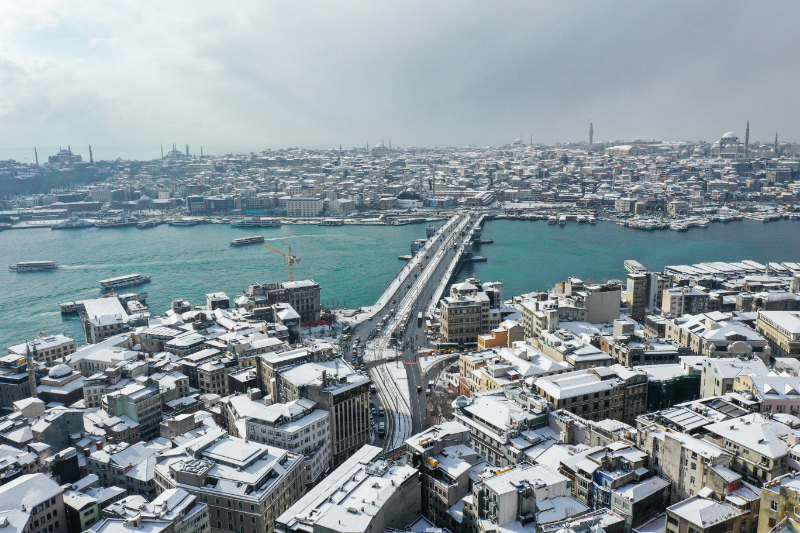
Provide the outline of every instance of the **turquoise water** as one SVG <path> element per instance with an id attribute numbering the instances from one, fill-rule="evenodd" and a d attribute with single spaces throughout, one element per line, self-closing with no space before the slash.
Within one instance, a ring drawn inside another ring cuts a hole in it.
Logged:
<path id="1" fill-rule="evenodd" d="M 161 315 L 175 298 L 186 298 L 193 304 L 205 303 L 205 293 L 224 291 L 233 299 L 252 283 L 288 280 L 288 269 L 281 257 L 257 245 L 230 247 L 231 239 L 251 235 L 264 235 L 269 246 L 284 250 L 290 245 L 302 262 L 295 267 L 295 279 L 313 278 L 321 284 L 324 304 L 350 308 L 372 304 L 403 265 L 396 256 L 408 253 L 411 240 L 424 237 L 425 225 L 393 227 L 365 226 L 320 227 L 316 226 L 283 226 L 279 228 L 231 228 L 223 224 L 193 227 L 161 226 L 145 230 L 135 228 L 68 230 L 14 230 L 0 233 L 0 346 L 18 343 L 43 331 L 56 333 L 64 331 L 83 343 L 83 334 L 77 316 L 61 316 L 57 303 L 100 296 L 98 279 L 134 273 L 152 275 L 152 282 L 138 288 L 149 293 L 147 303 L 152 312 Z M 548 287 L 572 274 L 585 280 L 624 279 L 623 260 L 636 259 L 652 270 L 669 264 L 743 260 L 800 262 L 800 223 L 793 221 L 764 223 L 749 221 L 716 224 L 683 232 L 665 231 L 643 232 L 601 222 L 594 226 L 570 223 L 565 226 L 550 226 L 546 222 L 496 220 L 485 223 L 483 235 L 496 243 L 479 247 L 489 262 L 467 264 L 458 276 L 503 281 L 505 297 Z M 18 273 L 8 272 L 7 265 L 26 260 L 54 260 L 62 266 L 54 272 Z"/>
<path id="2" fill-rule="evenodd" d="M 565 226 L 548 225 L 546 221 L 526 221 L 496 220 L 485 223 L 482 237 L 494 240 L 494 244 L 480 245 L 476 252 L 489 258 L 487 263 L 467 263 L 458 274 L 458 281 L 475 276 L 484 281 L 503 281 L 504 297 L 509 299 L 512 295 L 552 288 L 554 283 L 565 280 L 569 276 L 600 282 L 606 279 L 623 279 L 627 274 L 623 267 L 624 260 L 635 259 L 651 270 L 660 270 L 667 265 L 719 261 L 800 262 L 800 222 L 787 220 L 765 223 L 747 220 L 725 224 L 713 223 L 707 228 L 693 228 L 686 232 L 662 230 L 648 232 L 619 226 L 609 222 L 601 222 L 596 225 L 569 223 Z"/>
<path id="3" fill-rule="evenodd" d="M 135 273 L 153 276 L 151 282 L 136 288 L 148 292 L 147 304 L 153 314 L 162 314 L 174 299 L 183 298 L 194 304 L 205 304 L 205 293 L 223 291 L 234 299 L 251 284 L 288 280 L 288 268 L 282 257 L 257 245 L 233 247 L 228 244 L 235 238 L 263 234 L 267 245 L 287 252 L 290 244 L 293 252 L 302 261 L 294 267 L 295 279 L 313 278 L 321 285 L 324 304 L 352 308 L 373 303 L 404 264 L 396 256 L 410 253 L 411 240 L 425 237 L 425 224 L 394 227 L 368 226 L 323 227 L 308 225 L 285 225 L 279 228 L 232 228 L 226 225 L 211 224 L 192 227 L 173 227 L 164 225 L 149 229 L 128 228 L 63 230 L 33 229 L 0 231 L 0 346 L 15 344 L 35 337 L 39 332 L 58 333 L 63 331 L 82 343 L 85 338 L 77 315 L 60 315 L 58 303 L 101 296 L 98 281 L 105 278 Z M 48 272 L 16 273 L 7 270 L 7 265 L 34 260 L 51 260 L 59 263 L 59 270 Z"/>

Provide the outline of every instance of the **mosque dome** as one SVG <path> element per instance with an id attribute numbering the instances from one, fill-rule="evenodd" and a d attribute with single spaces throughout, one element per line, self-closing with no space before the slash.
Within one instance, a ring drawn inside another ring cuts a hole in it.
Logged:
<path id="1" fill-rule="evenodd" d="M 48 376 L 55 379 L 59 379 L 67 376 L 72 373 L 72 369 L 67 365 L 61 364 L 52 368 L 49 372 Z"/>
<path id="2" fill-rule="evenodd" d="M 732 132 L 727 132 L 722 136 L 721 140 L 729 140 L 738 141 L 738 136 Z"/>

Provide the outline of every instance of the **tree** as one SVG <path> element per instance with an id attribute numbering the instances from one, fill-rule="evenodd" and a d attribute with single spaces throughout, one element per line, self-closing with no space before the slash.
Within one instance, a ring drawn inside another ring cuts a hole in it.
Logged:
<path id="1" fill-rule="evenodd" d="M 426 424 L 428 427 L 442 423 L 453 419 L 453 415 L 454 411 L 452 405 L 453 398 L 447 390 L 436 391 L 435 389 L 427 399 L 426 420 Z"/>

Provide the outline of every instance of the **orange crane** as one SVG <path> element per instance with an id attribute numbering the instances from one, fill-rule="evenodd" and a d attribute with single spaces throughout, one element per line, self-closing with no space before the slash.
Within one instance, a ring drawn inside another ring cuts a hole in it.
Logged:
<path id="1" fill-rule="evenodd" d="M 288 259 L 289 275 L 289 281 L 294 281 L 293 276 L 293 264 L 298 263 L 302 260 L 301 259 L 293 255 L 291 247 L 290 246 L 288 254 L 280 250 L 271 247 L 266 245 L 262 245 L 263 247 L 276 253 Z"/>

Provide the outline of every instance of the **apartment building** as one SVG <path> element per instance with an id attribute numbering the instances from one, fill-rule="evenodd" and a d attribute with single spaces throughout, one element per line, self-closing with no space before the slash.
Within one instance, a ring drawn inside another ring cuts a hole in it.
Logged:
<path id="1" fill-rule="evenodd" d="M 764 483 L 761 489 L 760 514 L 758 521 L 757 533 L 767 533 L 788 516 L 793 519 L 797 516 L 795 511 L 800 503 L 800 477 L 797 477 L 796 472 L 791 472 Z"/>
<path id="2" fill-rule="evenodd" d="M 21 511 L 29 514 L 29 518 L 22 528 L 17 530 L 27 533 L 68 533 L 68 527 L 62 488 L 52 479 L 41 473 L 23 475 L 0 486 L 0 512 L 7 511 Z"/>
<path id="3" fill-rule="evenodd" d="M 473 485 L 469 506 L 465 500 L 464 511 L 464 522 L 472 526 L 466 530 L 483 533 L 507 525 L 509 530 L 522 531 L 525 525 L 535 522 L 537 527 L 573 516 L 579 516 L 590 509 L 572 497 L 569 479 L 548 466 L 523 464 L 498 474 L 481 478 Z"/>
<path id="4" fill-rule="evenodd" d="M 390 460 L 379 458 L 383 450 L 373 446 L 365 445 L 280 516 L 276 519 L 275 530 L 280 533 L 302 533 L 312 531 L 336 531 L 354 533 L 376 533 L 391 530 L 401 530 L 418 519 L 421 511 L 420 475 L 418 470 L 408 465 L 402 465 Z"/>
<path id="5" fill-rule="evenodd" d="M 533 382 L 533 388 L 553 405 L 555 409 L 563 409 L 589 420 L 596 420 L 610 419 L 622 421 L 624 416 L 625 382 L 613 371 L 605 367 L 599 367 L 586 370 L 580 370 L 557 375 L 540 378 Z"/>
<path id="6" fill-rule="evenodd" d="M 679 501 L 698 494 L 706 485 L 716 470 L 725 473 L 733 454 L 705 440 L 664 426 L 658 423 L 649 422 L 639 419 L 636 439 L 638 448 L 647 453 L 654 474 L 671 481 L 671 501 Z M 695 423 L 710 423 L 700 415 L 693 415 L 691 411 L 686 411 L 680 418 L 685 421 L 690 417 L 695 416 Z"/>
<path id="7" fill-rule="evenodd" d="M 448 343 L 467 344 L 478 343 L 478 336 L 488 334 L 501 323 L 499 311 L 491 307 L 491 300 L 488 294 L 470 282 L 451 285 L 450 296 L 443 298 L 440 302 L 441 325 L 440 334 L 442 341 Z"/>
<path id="8" fill-rule="evenodd" d="M 49 367 L 54 366 L 54 361 L 75 352 L 76 348 L 75 341 L 71 338 L 64 335 L 50 335 L 42 334 L 32 341 L 14 346 L 8 347 L 8 353 L 23 356 L 27 355 L 27 350 L 31 350 L 34 360 L 43 363 Z"/>
<path id="9" fill-rule="evenodd" d="M 304 455 L 304 482 L 308 490 L 317 483 L 325 471 L 331 464 L 330 416 L 328 412 L 318 408 L 315 402 L 302 398 L 285 404 L 274 404 L 248 411 L 245 421 L 245 430 L 248 440 L 281 448 Z"/>
<path id="10" fill-rule="evenodd" d="M 759 486 L 784 474 L 787 469 L 788 446 L 784 438 L 792 431 L 787 425 L 759 413 L 754 413 L 708 425 L 704 428 L 709 432 L 704 438 L 710 442 L 734 455 L 728 467 L 743 476 L 744 480 Z"/>
<path id="11" fill-rule="evenodd" d="M 647 305 L 647 296 L 648 278 L 647 274 L 637 273 L 632 273 L 627 276 L 626 291 L 625 298 L 630 310 L 630 315 L 632 319 L 640 320 L 644 318 Z"/>
<path id="12" fill-rule="evenodd" d="M 228 357 L 223 358 L 211 361 L 205 362 L 197 366 L 198 388 L 201 394 L 211 393 L 221 396 L 225 396 L 229 394 L 228 373 L 236 368 L 236 362 Z"/>
<path id="13" fill-rule="evenodd" d="M 330 361 L 310 362 L 279 371 L 276 380 L 279 400 L 284 403 L 306 398 L 316 403 L 319 407 L 330 413 L 331 452 L 334 466 L 338 466 L 358 449 L 368 442 L 370 434 L 369 415 L 369 392 L 371 381 L 368 376 L 356 372 L 342 358 Z"/>
<path id="14" fill-rule="evenodd" d="M 715 498 L 705 498 L 698 496 L 694 496 L 667 508 L 666 533 L 679 533 L 690 532 L 705 533 L 728 532 L 748 532 L 748 511 L 740 508 L 726 501 L 720 501 Z"/>
<path id="15" fill-rule="evenodd" d="M 701 398 L 719 396 L 733 391 L 736 377 L 743 375 L 751 375 L 766 376 L 770 371 L 766 365 L 758 358 L 740 358 L 706 358 L 702 363 L 701 386 Z"/>
<path id="16" fill-rule="evenodd" d="M 710 298 L 709 294 L 705 293 L 689 287 L 676 287 L 663 290 L 662 307 L 662 312 L 665 316 L 680 317 L 686 314 L 695 315 L 705 313 L 709 311 L 709 302 Z"/>
<path id="17" fill-rule="evenodd" d="M 475 394 L 469 398 L 460 397 L 453 402 L 455 420 L 470 430 L 470 439 L 469 446 L 485 457 L 490 463 L 502 467 L 513 466 L 525 459 L 525 451 L 539 442 L 540 437 L 535 433 L 528 433 L 528 430 L 544 427 L 547 423 L 548 405 L 544 398 L 518 387 L 492 390 Z"/>
<path id="18" fill-rule="evenodd" d="M 297 281 L 284 282 L 282 286 L 289 304 L 300 315 L 302 322 L 315 322 L 320 320 L 321 308 L 320 296 L 321 292 L 319 284 L 313 280 L 301 280 Z"/>
<path id="19" fill-rule="evenodd" d="M 309 196 L 293 196 L 286 199 L 286 208 L 288 217 L 301 218 L 316 217 L 322 214 L 324 206 L 323 199 Z"/>
<path id="20" fill-rule="evenodd" d="M 698 315 L 686 315 L 666 320 L 665 336 L 685 346 L 694 354 L 718 357 L 728 355 L 741 355 L 745 353 L 755 354 L 764 353 L 769 343 L 765 338 L 756 331 L 743 324 L 734 313 L 711 312 Z"/>
<path id="21" fill-rule="evenodd" d="M 470 433 L 469 428 L 457 422 L 446 422 L 427 429 L 420 433 L 406 440 L 407 464 L 419 469 L 422 477 L 422 515 L 439 527 L 455 530 L 451 515 L 447 512 L 471 491 L 470 473 L 491 465 L 482 460 L 474 450 L 469 447 Z"/>
<path id="22" fill-rule="evenodd" d="M 776 357 L 800 357 L 800 313 L 788 311 L 758 311 L 755 330 L 766 338 L 772 350 L 772 355 Z"/>
<path id="23" fill-rule="evenodd" d="M 171 489 L 179 488 L 196 496 L 198 502 L 208 505 L 211 533 L 233 532 L 256 533 L 273 532 L 275 520 L 300 498 L 304 492 L 303 473 L 303 456 L 285 450 L 228 436 L 220 428 L 215 428 L 183 446 L 184 453 L 176 453 L 154 466 L 154 473 L 157 491 L 160 495 Z"/>
<path id="24" fill-rule="evenodd" d="M 162 420 L 161 413 L 163 401 L 160 391 L 154 387 L 148 387 L 135 383 L 126 386 L 119 390 L 107 393 L 102 400 L 104 410 L 111 416 L 117 416 L 124 415 L 140 425 L 142 438 L 146 440 L 157 438 L 159 434 L 159 424 Z"/>

